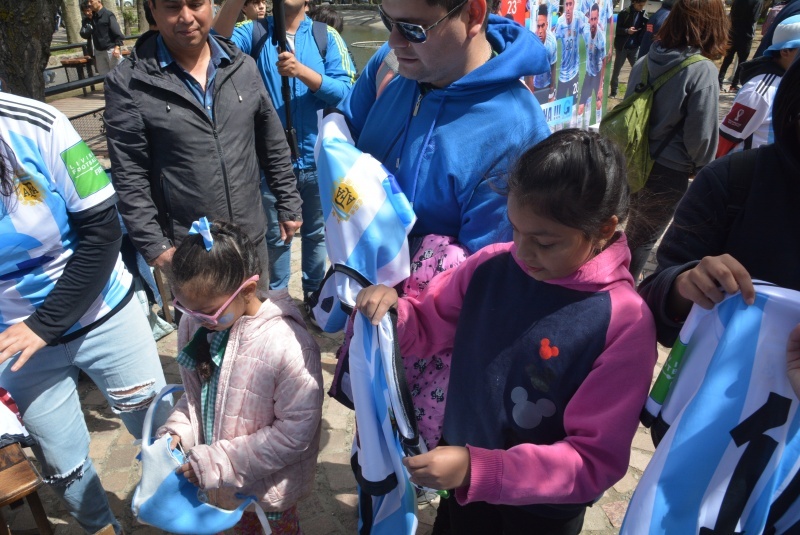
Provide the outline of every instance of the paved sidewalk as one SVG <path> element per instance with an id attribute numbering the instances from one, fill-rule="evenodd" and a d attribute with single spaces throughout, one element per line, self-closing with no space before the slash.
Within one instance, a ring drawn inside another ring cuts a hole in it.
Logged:
<path id="1" fill-rule="evenodd" d="M 349 454 L 354 426 L 353 413 L 326 396 L 323 409 L 323 431 L 316 478 L 316 492 L 299 505 L 305 535 L 355 534 L 357 525 L 357 502 L 354 479 L 349 465 Z M 156 534 L 162 531 L 135 523 L 130 510 L 130 502 L 139 477 L 139 467 L 135 457 L 140 449 L 132 444 L 133 438 L 113 414 L 97 388 L 89 380 L 80 382 L 79 389 L 87 422 L 92 435 L 90 453 L 107 492 L 113 509 L 128 534 Z M 617 534 L 631 496 L 654 451 L 648 430 L 640 427 L 634 439 L 627 474 L 609 490 L 587 513 L 582 534 L 601 535 Z M 84 532 L 68 515 L 50 489 L 46 487 L 39 491 L 57 535 L 78 535 Z M 341 341 L 341 335 L 330 335 L 311 329 L 321 347 L 324 379 L 327 391 L 336 363 L 334 354 Z M 179 382 L 178 366 L 174 358 L 176 353 L 176 337 L 174 333 L 157 343 L 168 382 Z M 4 513 L 13 531 L 35 533 L 35 525 L 26 505 L 25 506 Z M 290 294 L 301 304 L 299 239 L 294 241 Z M 417 533 L 425 535 L 430 533 L 435 513 L 435 503 L 421 506 L 419 513 L 420 527 Z M 735 95 L 725 93 L 720 96 L 720 116 L 725 115 Z M 659 346 L 659 359 L 653 377 L 659 373 L 668 352 Z M 626 64 L 621 76 L 622 81 L 627 80 L 629 68 Z M 650 269 L 654 267 L 651 258 Z"/>

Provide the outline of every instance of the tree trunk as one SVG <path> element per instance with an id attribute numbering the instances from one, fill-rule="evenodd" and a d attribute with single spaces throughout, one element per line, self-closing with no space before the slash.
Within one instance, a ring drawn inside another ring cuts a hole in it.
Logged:
<path id="1" fill-rule="evenodd" d="M 44 80 L 43 73 L 50 55 L 49 49 L 54 31 L 54 21 L 57 8 L 57 0 L 26 0 L 24 1 L 5 1 L 0 4 L 0 40 L 0 79 L 2 79 L 3 91 L 44 101 Z"/>
<path id="2" fill-rule="evenodd" d="M 145 17 L 144 4 L 145 0 L 136 0 L 136 5 L 138 21 L 138 33 L 140 34 L 144 33 L 148 30 L 149 26 Z"/>
<path id="3" fill-rule="evenodd" d="M 124 20 L 122 16 L 122 9 L 118 7 L 115 0 L 102 0 L 103 7 L 104 7 L 115 15 L 120 28 L 124 32 Z"/>
<path id="4" fill-rule="evenodd" d="M 79 0 L 62 0 L 62 12 L 66 28 L 68 43 L 81 43 L 84 41 L 79 34 L 82 16 L 79 9 Z"/>

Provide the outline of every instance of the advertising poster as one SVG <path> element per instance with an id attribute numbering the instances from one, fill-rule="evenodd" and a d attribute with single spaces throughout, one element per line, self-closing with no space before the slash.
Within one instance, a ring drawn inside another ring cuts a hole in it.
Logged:
<path id="1" fill-rule="evenodd" d="M 530 0 L 502 0 L 500 12 L 501 15 L 507 18 L 512 19 L 522 25 L 526 25 L 526 21 L 529 17 L 527 10 L 528 5 Z"/>
<path id="2" fill-rule="evenodd" d="M 598 125 L 606 109 L 608 89 L 611 74 L 615 16 L 613 12 L 613 0 L 528 0 L 525 4 L 526 26 L 539 37 L 545 47 L 551 68 L 549 72 L 526 78 L 526 83 L 534 92 L 542 107 L 549 126 L 554 130 L 571 127 L 588 128 L 593 125 Z M 507 0 L 510 4 L 516 0 Z"/>

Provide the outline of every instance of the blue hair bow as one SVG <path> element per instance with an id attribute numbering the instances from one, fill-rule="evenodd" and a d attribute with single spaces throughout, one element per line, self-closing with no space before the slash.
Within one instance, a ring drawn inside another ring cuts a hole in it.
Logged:
<path id="1" fill-rule="evenodd" d="M 211 232 L 211 224 L 205 216 L 192 223 L 188 233 L 190 235 L 198 234 L 202 236 L 206 251 L 210 251 L 212 249 L 214 242 Z"/>

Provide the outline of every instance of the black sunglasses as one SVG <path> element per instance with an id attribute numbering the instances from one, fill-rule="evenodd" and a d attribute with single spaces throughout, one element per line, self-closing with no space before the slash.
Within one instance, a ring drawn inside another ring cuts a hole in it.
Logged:
<path id="1" fill-rule="evenodd" d="M 463 0 L 443 17 L 425 29 L 422 25 L 396 21 L 388 17 L 382 9 L 382 7 L 378 7 L 381 20 L 390 33 L 395 26 L 401 36 L 407 41 L 411 43 L 424 43 L 427 38 L 427 32 L 431 31 L 435 27 L 465 5 L 469 0 Z"/>

